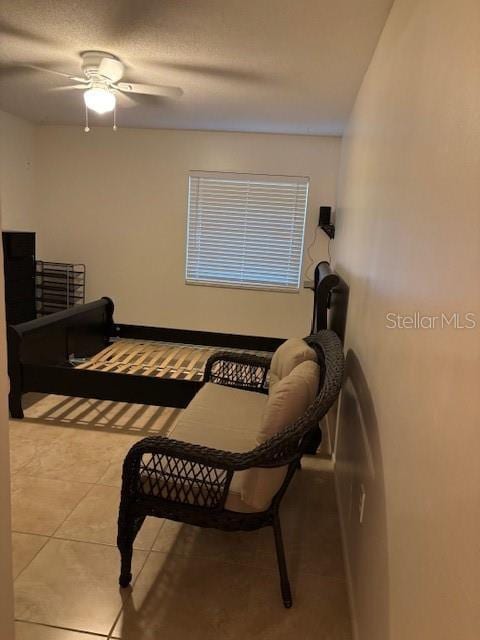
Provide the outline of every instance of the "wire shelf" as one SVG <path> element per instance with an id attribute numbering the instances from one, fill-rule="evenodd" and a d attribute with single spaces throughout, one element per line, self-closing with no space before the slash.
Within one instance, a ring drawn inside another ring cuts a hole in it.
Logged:
<path id="1" fill-rule="evenodd" d="M 85 302 L 85 290 L 86 270 L 84 264 L 51 262 L 36 260 L 36 304 L 37 316 L 43 316 L 60 311 Z"/>

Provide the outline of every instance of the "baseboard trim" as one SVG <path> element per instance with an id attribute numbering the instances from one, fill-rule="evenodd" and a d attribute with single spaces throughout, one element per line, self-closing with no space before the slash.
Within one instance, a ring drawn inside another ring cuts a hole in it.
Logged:
<path id="1" fill-rule="evenodd" d="M 352 626 L 352 636 L 353 640 L 360 640 L 356 615 L 355 599 L 354 595 L 352 575 L 351 571 L 350 558 L 347 545 L 346 526 L 344 519 L 343 511 L 341 507 L 336 467 L 336 459 L 334 453 L 333 460 L 334 482 L 337 506 L 339 517 L 342 549 L 343 555 L 348 597 L 350 614 Z"/>

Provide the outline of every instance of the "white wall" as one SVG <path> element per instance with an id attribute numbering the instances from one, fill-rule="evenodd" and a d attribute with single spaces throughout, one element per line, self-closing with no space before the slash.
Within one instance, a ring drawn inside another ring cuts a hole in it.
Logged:
<path id="1" fill-rule="evenodd" d="M 2 228 L 9 230 L 34 230 L 35 224 L 34 171 L 34 151 L 35 129 L 34 125 L 22 119 L 7 113 L 0 111 L 0 191 L 2 211 Z"/>
<path id="2" fill-rule="evenodd" d="M 359 640 L 477 640 L 480 636 L 479 586 L 480 582 L 480 403 L 478 390 L 480 379 L 480 5 L 477 0 L 397 0 L 357 99 L 343 146 L 335 250 L 336 267 L 351 287 L 347 329 L 347 377 L 342 400 L 337 448 L 337 480 L 358 636 Z M 476 312 L 477 329 L 388 330 L 384 316 L 389 312 L 408 314 L 418 311 L 426 315 Z M 367 491 L 364 524 L 359 525 L 358 508 L 361 483 Z"/>
<path id="3" fill-rule="evenodd" d="M 340 140 L 332 137 L 297 136 L 185 131 L 120 129 L 115 133 L 108 129 L 94 129 L 88 135 L 79 127 L 40 127 L 37 135 L 36 208 L 38 215 L 38 255 L 47 260 L 86 262 L 89 300 L 107 294 L 116 302 L 116 319 L 121 322 L 248 334 L 288 336 L 308 333 L 314 297 L 309 290 L 294 294 L 184 285 L 184 275 L 188 170 L 213 170 L 307 176 L 311 177 L 307 233 L 307 245 L 312 238 L 320 204 L 334 204 Z M 314 255 L 318 260 L 327 258 L 326 235 L 319 233 Z"/>

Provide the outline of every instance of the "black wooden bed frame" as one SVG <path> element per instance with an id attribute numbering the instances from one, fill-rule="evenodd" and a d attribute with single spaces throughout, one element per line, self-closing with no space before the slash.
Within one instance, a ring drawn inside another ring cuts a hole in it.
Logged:
<path id="1" fill-rule="evenodd" d="M 126 338 L 252 350 L 273 351 L 282 343 L 282 339 L 119 324 L 115 324 L 113 318 L 114 304 L 110 298 L 105 297 L 96 301 L 18 325 L 8 326 L 8 369 L 10 380 L 9 407 L 12 418 L 23 418 L 22 395 L 27 392 L 53 393 L 62 395 L 182 408 L 186 407 L 202 385 L 202 381 L 152 377 L 123 373 L 77 369 L 69 364 L 70 357 L 89 358 L 105 348 L 113 338 Z"/>
<path id="2" fill-rule="evenodd" d="M 99 300 L 21 324 L 8 326 L 8 370 L 10 381 L 9 406 L 11 417 L 19 419 L 23 418 L 22 395 L 28 392 L 52 393 L 61 395 L 180 408 L 186 407 L 203 384 L 201 380 L 175 379 L 97 370 L 79 369 L 71 365 L 70 358 L 90 358 L 105 348 L 113 338 L 148 340 L 232 349 L 273 352 L 283 343 L 283 338 L 253 336 L 120 324 L 116 324 L 113 317 L 114 303 L 110 298 L 104 297 Z M 327 262 L 320 262 L 315 271 L 315 293 L 313 333 L 327 328 L 327 310 L 330 292 L 339 280 Z"/>

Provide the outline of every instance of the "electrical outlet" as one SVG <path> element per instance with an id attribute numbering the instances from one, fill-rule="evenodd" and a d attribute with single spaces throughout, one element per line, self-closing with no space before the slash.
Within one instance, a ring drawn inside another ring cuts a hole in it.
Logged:
<path id="1" fill-rule="evenodd" d="M 365 507 L 366 499 L 366 492 L 363 484 L 361 484 L 360 487 L 359 510 L 359 523 L 361 524 L 363 523 Z"/>

